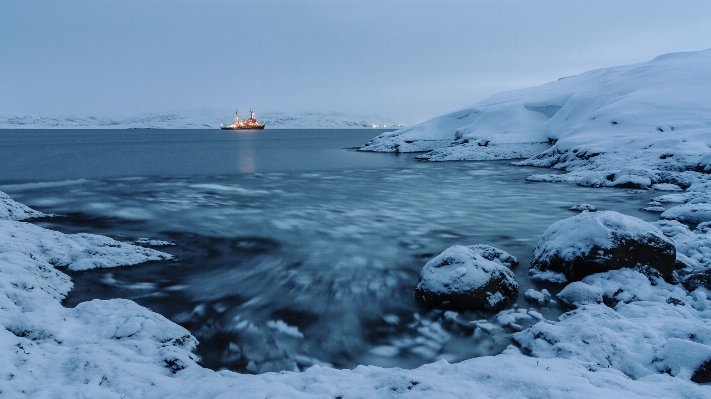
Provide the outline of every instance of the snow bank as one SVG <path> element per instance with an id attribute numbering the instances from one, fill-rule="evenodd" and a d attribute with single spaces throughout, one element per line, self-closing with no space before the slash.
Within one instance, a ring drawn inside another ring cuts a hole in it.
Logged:
<path id="1" fill-rule="evenodd" d="M 630 187 L 648 187 L 654 184 L 676 184 L 672 175 L 662 175 L 659 171 L 682 172 L 688 170 L 703 172 L 711 171 L 711 70 L 711 50 L 697 52 L 668 54 L 643 63 L 595 70 L 532 88 L 503 93 L 465 109 L 445 115 L 411 127 L 382 134 L 360 148 L 365 151 L 434 151 L 421 157 L 430 160 L 468 160 L 531 157 L 521 163 L 527 165 L 559 168 L 579 173 L 566 178 L 587 185 Z M 548 174 L 538 180 L 561 178 Z M 656 186 L 663 190 L 671 186 Z"/>

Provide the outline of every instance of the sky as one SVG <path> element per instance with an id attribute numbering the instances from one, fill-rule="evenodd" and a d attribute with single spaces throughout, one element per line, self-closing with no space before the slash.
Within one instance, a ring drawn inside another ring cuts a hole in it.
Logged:
<path id="1" fill-rule="evenodd" d="M 129 116 L 150 112 L 211 107 L 249 109 L 264 112 L 336 111 L 354 115 L 380 115 L 408 125 L 469 106 L 499 92 L 534 86 L 592 69 L 646 61 L 665 53 L 711 49 L 711 1 L 531 0 L 464 1 L 458 0 L 419 1 L 277 0 L 241 1 L 78 0 L 74 1 L 2 0 L 0 4 L 0 114 L 46 116 Z"/>

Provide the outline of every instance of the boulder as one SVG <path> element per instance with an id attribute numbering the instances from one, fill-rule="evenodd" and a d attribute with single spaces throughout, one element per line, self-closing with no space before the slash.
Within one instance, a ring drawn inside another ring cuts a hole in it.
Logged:
<path id="1" fill-rule="evenodd" d="M 416 288 L 416 298 L 428 306 L 457 310 L 494 310 L 499 309 L 505 305 L 508 299 L 516 294 L 519 289 L 513 273 L 505 264 L 513 264 L 518 263 L 516 258 L 496 248 L 487 246 L 452 246 L 428 262 L 422 269 L 419 282 Z"/>
<path id="2" fill-rule="evenodd" d="M 676 256 L 676 250 L 672 241 L 658 228 L 637 218 L 612 211 L 600 211 L 596 212 L 585 212 L 552 224 L 544 233 L 538 243 L 531 266 L 530 272 L 535 277 L 560 282 L 562 274 L 568 281 L 577 281 L 591 274 L 628 267 L 648 266 L 657 270 L 666 278 L 674 271 Z"/>

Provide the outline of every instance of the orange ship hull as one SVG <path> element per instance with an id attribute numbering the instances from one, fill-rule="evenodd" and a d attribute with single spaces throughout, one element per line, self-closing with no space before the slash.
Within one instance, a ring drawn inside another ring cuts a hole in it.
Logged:
<path id="1" fill-rule="evenodd" d="M 258 124 L 260 125 L 248 126 L 237 126 L 233 125 L 225 126 L 221 126 L 220 129 L 225 130 L 262 130 L 266 127 L 265 126 L 264 124 Z"/>

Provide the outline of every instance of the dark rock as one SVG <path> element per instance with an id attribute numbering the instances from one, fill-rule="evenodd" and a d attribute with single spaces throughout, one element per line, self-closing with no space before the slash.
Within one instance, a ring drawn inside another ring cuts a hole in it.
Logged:
<path id="1" fill-rule="evenodd" d="M 690 274 L 683 278 L 681 282 L 685 289 L 691 292 L 699 288 L 705 288 L 711 290 L 711 269 L 707 269 L 702 271 Z"/>
<path id="2" fill-rule="evenodd" d="M 675 268 L 676 252 L 673 242 L 656 227 L 637 218 L 611 211 L 587 212 L 556 222 L 547 229 L 538 243 L 531 266 L 531 273 L 543 279 L 550 279 L 545 272 L 561 273 L 570 281 L 577 281 L 589 275 L 627 267 L 631 268 L 647 266 L 657 270 L 665 278 L 669 276 Z"/>
<path id="3" fill-rule="evenodd" d="M 707 383 L 711 382 L 711 358 L 709 360 L 701 364 L 695 371 L 691 378 L 691 382 L 702 383 Z"/>

